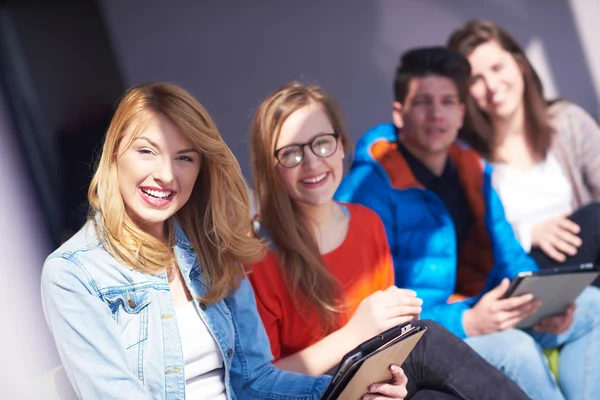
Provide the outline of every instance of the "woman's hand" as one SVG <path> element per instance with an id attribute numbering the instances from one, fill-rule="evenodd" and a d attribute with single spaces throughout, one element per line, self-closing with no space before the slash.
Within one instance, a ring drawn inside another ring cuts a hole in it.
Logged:
<path id="1" fill-rule="evenodd" d="M 537 246 L 547 255 L 551 258 L 559 262 L 564 262 L 567 256 L 574 256 L 577 252 L 583 241 L 576 235 L 580 232 L 580 226 L 566 217 L 571 213 L 566 213 L 535 225 L 532 230 L 532 246 Z"/>
<path id="2" fill-rule="evenodd" d="M 383 291 L 378 291 L 369 296 L 362 301 L 347 324 L 342 329 L 346 330 L 350 336 L 354 337 L 359 344 L 386 330 L 402 323 L 418 319 L 420 315 L 421 311 L 422 300 L 416 297 L 416 293 L 412 290 L 400 289 L 395 286 L 391 286 Z"/>
<path id="3" fill-rule="evenodd" d="M 362 396 L 362 400 L 372 400 L 395 399 L 405 399 L 407 395 L 407 384 L 408 380 L 402 368 L 395 364 L 391 364 L 389 368 L 392 374 L 392 379 L 388 382 L 374 383 L 368 387 L 369 392 Z"/>

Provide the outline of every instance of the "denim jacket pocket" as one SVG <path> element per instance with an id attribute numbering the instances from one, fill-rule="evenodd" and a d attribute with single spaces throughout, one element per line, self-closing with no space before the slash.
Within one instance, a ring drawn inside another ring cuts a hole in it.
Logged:
<path id="1" fill-rule="evenodd" d="M 147 288 L 142 289 L 136 288 L 124 288 L 123 290 L 108 293 L 103 297 L 111 310 L 113 318 L 120 327 L 123 341 L 129 362 L 130 369 L 137 375 L 139 379 L 143 382 L 143 363 L 144 343 L 148 338 L 148 305 L 151 303 L 150 294 Z"/>

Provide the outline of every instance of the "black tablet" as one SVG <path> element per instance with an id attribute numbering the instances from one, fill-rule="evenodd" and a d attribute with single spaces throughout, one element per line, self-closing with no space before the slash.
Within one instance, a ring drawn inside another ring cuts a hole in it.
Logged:
<path id="1" fill-rule="evenodd" d="M 522 329 L 531 328 L 542 318 L 563 313 L 569 305 L 573 303 L 582 291 L 594 281 L 600 274 L 600 267 L 590 264 L 578 264 L 580 265 L 565 266 L 542 270 L 535 272 L 526 272 L 518 274 L 509 287 L 504 297 L 505 298 L 531 293 L 543 303 L 535 313 L 521 321 L 516 327 Z"/>
<path id="2" fill-rule="evenodd" d="M 368 385 L 375 382 L 383 381 L 390 378 L 389 365 L 393 363 L 401 365 L 426 330 L 426 326 L 414 326 L 409 322 L 392 328 L 374 337 L 358 346 L 343 357 L 331 382 L 323 396 L 322 400 L 343 399 L 356 399 L 366 392 Z"/>

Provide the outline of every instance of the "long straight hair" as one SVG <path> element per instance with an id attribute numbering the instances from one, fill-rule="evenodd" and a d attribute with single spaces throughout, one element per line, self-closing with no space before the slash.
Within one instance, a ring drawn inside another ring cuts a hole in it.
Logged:
<path id="1" fill-rule="evenodd" d="M 310 104 L 318 104 L 323 109 L 334 129 L 340 136 L 346 155 L 351 154 L 351 144 L 347 136 L 338 104 L 319 87 L 292 82 L 271 93 L 260 105 L 253 118 L 251 128 L 251 160 L 253 171 L 253 180 L 259 221 L 269 235 L 279 257 L 279 267 L 289 290 L 300 313 L 306 317 L 306 310 L 315 310 L 324 334 L 329 333 L 339 328 L 339 314 L 344 304 L 342 291 L 338 281 L 331 273 L 322 259 L 316 239 L 311 228 L 311 222 L 287 193 L 276 170 L 275 147 L 282 125 L 292 113 Z"/>
<path id="2" fill-rule="evenodd" d="M 522 49 L 514 38 L 504 29 L 492 21 L 486 20 L 471 20 L 453 32 L 448 41 L 448 46 L 467 57 L 479 46 L 490 41 L 495 41 L 505 50 L 511 54 L 521 69 L 524 81 L 524 99 L 526 140 L 535 155 L 541 159 L 545 158 L 551 146 L 553 136 L 555 131 L 550 122 L 548 111 L 548 105 L 544 99 L 542 82 Z M 486 158 L 493 161 L 497 161 L 496 149 L 499 143 L 495 135 L 489 118 L 472 100 L 467 102 L 467 113 L 465 123 L 465 127 L 461 132 L 461 138 Z"/>
<path id="3" fill-rule="evenodd" d="M 119 189 L 117 161 L 119 145 L 128 133 L 130 143 L 160 115 L 169 119 L 194 146 L 201 156 L 200 171 L 189 199 L 176 216 L 198 256 L 209 290 L 203 301 L 210 304 L 219 301 L 238 288 L 239 282 L 245 275 L 243 265 L 260 260 L 266 251 L 264 243 L 249 236 L 251 228 L 247 190 L 238 162 L 223 140 L 208 113 L 193 96 L 177 85 L 168 83 L 143 83 L 127 91 L 120 102 L 106 134 L 101 156 L 89 189 L 88 198 L 91 206 L 90 217 L 105 248 L 121 263 L 145 273 L 156 274 L 175 264 L 172 248 L 174 240 L 171 226 L 168 243 L 162 242 L 140 228 L 128 213 Z"/>

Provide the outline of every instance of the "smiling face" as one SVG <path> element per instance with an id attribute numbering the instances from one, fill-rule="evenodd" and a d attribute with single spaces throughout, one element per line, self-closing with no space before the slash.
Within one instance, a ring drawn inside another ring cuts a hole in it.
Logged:
<path id="1" fill-rule="evenodd" d="M 440 76 L 433 75 L 419 78 L 412 78 L 409 85 L 409 89 L 403 104 L 394 102 L 393 116 L 395 125 L 401 129 L 401 138 L 405 146 L 416 156 L 422 159 L 433 155 L 446 154 L 449 148 L 456 139 L 460 128 L 462 127 L 464 115 L 464 104 L 460 102 L 458 90 L 455 83 L 451 79 Z"/>
<path id="2" fill-rule="evenodd" d="M 472 70 L 472 82 L 470 86 L 470 92 L 478 107 L 493 119 L 499 118 L 503 119 L 511 117 L 523 108 L 524 86 L 524 79 L 522 71 L 514 57 L 500 46 L 498 42 L 491 40 L 476 47 L 468 57 Z"/>
<path id="3" fill-rule="evenodd" d="M 321 205 L 331 201 L 335 192 L 341 181 L 343 173 L 343 164 L 344 152 L 341 139 L 337 139 L 337 150 L 330 156 L 326 158 L 319 157 L 312 152 L 309 145 L 304 146 L 304 158 L 300 164 L 292 168 L 286 168 L 275 161 L 278 174 L 291 199 L 301 204 L 316 205 Z M 277 149 L 293 144 L 302 144 L 311 142 L 318 135 L 334 133 L 334 129 L 322 107 L 314 102 L 293 112 L 282 125 L 275 147 Z"/>
<path id="4" fill-rule="evenodd" d="M 195 149 L 193 145 L 168 118 L 157 114 L 151 123 L 131 141 L 130 133 L 125 135 L 118 149 L 117 165 L 119 189 L 128 213 L 141 228 L 159 239 L 163 239 L 165 222 L 179 210 L 189 200 L 200 169 L 200 155 Z"/>

